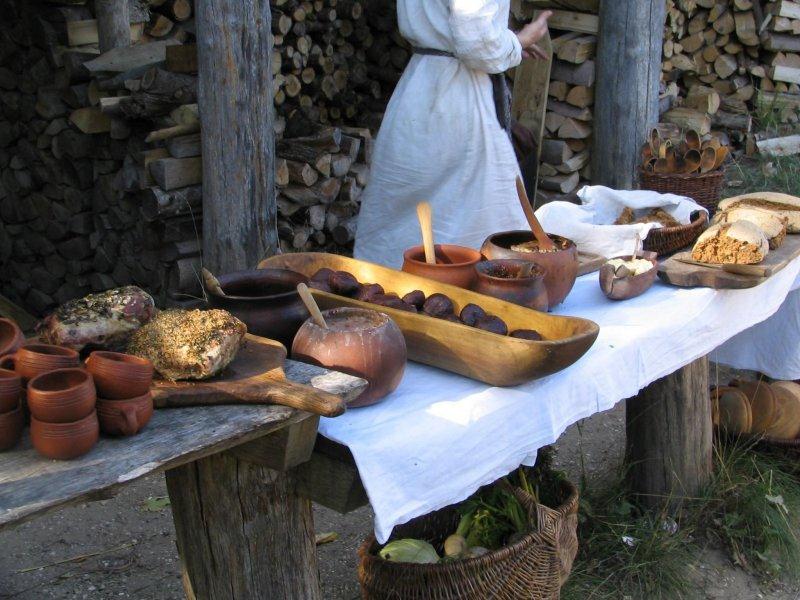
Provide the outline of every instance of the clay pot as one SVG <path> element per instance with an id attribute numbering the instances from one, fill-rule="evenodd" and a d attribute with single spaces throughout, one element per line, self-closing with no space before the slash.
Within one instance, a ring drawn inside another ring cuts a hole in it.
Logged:
<path id="1" fill-rule="evenodd" d="M 469 248 L 453 245 L 443 244 L 435 245 L 436 265 L 430 265 L 426 262 L 423 246 L 416 246 L 409 249 L 404 253 L 403 271 L 409 273 L 444 283 L 467 289 L 471 289 L 477 279 L 474 267 L 482 258 L 480 252 Z"/>
<path id="2" fill-rule="evenodd" d="M 78 421 L 67 423 L 50 423 L 37 420 L 35 417 L 31 417 L 31 437 L 34 448 L 41 454 L 47 458 L 63 460 L 76 458 L 89 452 L 97 442 L 99 437 L 99 425 L 96 413 L 92 411 L 89 415 Z"/>
<path id="3" fill-rule="evenodd" d="M 113 435 L 132 436 L 142 430 L 150 420 L 153 414 L 153 403 L 150 391 L 138 397 L 124 400 L 118 400 L 98 399 L 96 408 L 101 430 L 105 434 Z"/>
<path id="4" fill-rule="evenodd" d="M 308 283 L 308 277 L 293 271 L 281 269 L 258 269 L 232 273 L 220 276 L 218 280 L 225 296 L 220 296 L 207 289 L 208 302 L 212 307 L 227 310 L 246 324 L 249 333 L 279 341 L 290 348 L 295 335 L 302 324 L 309 315 L 296 290 L 298 283 Z"/>
<path id="5" fill-rule="evenodd" d="M 329 328 L 324 329 L 310 319 L 303 324 L 294 340 L 292 355 L 294 359 L 361 377 L 369 382 L 369 386 L 360 396 L 350 403 L 347 407 L 359 407 L 374 404 L 397 388 L 402 378 L 407 357 L 405 340 L 399 328 L 387 315 L 375 311 L 356 308 L 337 308 L 322 312 Z"/>
<path id="6" fill-rule="evenodd" d="M 549 235 L 557 247 L 563 249 L 553 252 L 519 252 L 511 250 L 511 246 L 533 241 L 534 237 L 531 231 L 520 230 L 499 233 L 489 236 L 482 246 L 481 251 L 486 260 L 511 259 L 517 259 L 533 262 L 546 270 L 545 283 L 547 290 L 550 310 L 562 303 L 571 290 L 577 277 L 579 267 L 577 246 L 572 241 L 557 235 Z"/>
<path id="7" fill-rule="evenodd" d="M 29 382 L 27 390 L 27 404 L 32 417 L 40 421 L 51 423 L 65 423 L 77 421 L 84 418 L 95 410 L 96 395 L 94 383 L 91 375 L 83 369 L 74 368 L 57 370 L 37 376 Z"/>
<path id="8" fill-rule="evenodd" d="M 652 286 L 657 276 L 658 269 L 657 252 L 643 252 L 637 257 L 651 261 L 653 268 L 646 272 L 635 276 L 619 277 L 614 277 L 615 269 L 610 265 L 604 263 L 599 272 L 599 281 L 601 289 L 608 298 L 614 300 L 625 300 L 641 295 Z M 631 255 L 618 257 L 626 261 L 632 259 Z"/>
<path id="9" fill-rule="evenodd" d="M 100 398 L 117 400 L 122 399 L 135 398 L 148 393 L 152 382 L 154 369 L 152 363 L 147 359 L 127 354 L 102 351 L 94 351 L 85 362 L 87 369 L 92 376 L 97 390 L 97 394 Z"/>
<path id="10" fill-rule="evenodd" d="M 14 321 L 4 318 L 0 318 L 0 357 L 9 354 L 16 352 L 22 344 L 25 339 L 21 330 Z"/>
<path id="11" fill-rule="evenodd" d="M 58 369 L 77 367 L 79 363 L 79 354 L 74 350 L 68 348 L 52 345 L 35 343 L 22 346 L 14 354 L 5 356 L 0 359 L 0 368 L 13 368 L 22 378 L 24 384 L 39 375 Z"/>
<path id="12" fill-rule="evenodd" d="M 21 436 L 24 425 L 24 417 L 20 402 L 18 399 L 16 408 L 10 411 L 0 414 L 0 452 L 11 448 L 17 444 Z"/>
<path id="13" fill-rule="evenodd" d="M 520 305 L 534 310 L 547 312 L 549 305 L 545 280 L 546 274 L 544 269 L 539 266 L 523 260 L 508 259 L 502 260 L 484 261 L 476 265 L 477 279 L 474 290 L 480 293 Z"/>
<path id="14" fill-rule="evenodd" d="M 21 398 L 22 386 L 22 381 L 20 376 L 13 371 L 5 369 L 0 369 L 0 413 L 5 413 L 14 410 L 18 405 Z"/>

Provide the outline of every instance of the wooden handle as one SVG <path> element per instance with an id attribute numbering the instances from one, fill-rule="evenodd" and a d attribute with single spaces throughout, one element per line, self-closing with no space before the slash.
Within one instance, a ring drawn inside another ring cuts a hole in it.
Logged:
<path id="1" fill-rule="evenodd" d="M 319 326 L 327 329 L 328 326 L 316 302 L 310 292 L 306 284 L 302 283 L 297 285 L 297 290 L 302 300 L 312 317 Z"/>
<path id="2" fill-rule="evenodd" d="M 538 243 L 540 250 L 547 251 L 555 250 L 555 245 L 547 235 L 536 217 L 527 195 L 524 185 L 521 178 L 517 175 L 516 184 L 519 199 L 524 213 L 528 221 L 530 227 Z"/>
<path id="3" fill-rule="evenodd" d="M 417 206 L 417 214 L 421 230 L 425 255 L 426 263 L 433 265 L 436 264 L 435 248 L 434 244 L 432 222 L 432 210 L 429 202 L 420 202 Z"/>

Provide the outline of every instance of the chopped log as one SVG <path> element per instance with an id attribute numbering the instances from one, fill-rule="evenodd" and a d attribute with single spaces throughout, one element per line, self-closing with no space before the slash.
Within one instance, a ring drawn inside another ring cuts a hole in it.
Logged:
<path id="1" fill-rule="evenodd" d="M 178 44 L 176 40 L 163 40 L 134 46 L 115 48 L 97 57 L 82 64 L 89 73 L 95 73 L 103 71 L 118 72 L 124 72 L 141 66 L 151 66 L 164 61 L 166 56 L 166 46 Z"/>
<path id="2" fill-rule="evenodd" d="M 562 164 L 572 157 L 573 153 L 565 140 L 544 139 L 542 142 L 541 155 L 541 160 L 552 165 Z"/>
<path id="3" fill-rule="evenodd" d="M 331 232 L 331 234 L 335 243 L 340 246 L 345 246 L 354 241 L 357 227 L 357 217 L 352 217 L 347 220 L 339 223 Z"/>
<path id="4" fill-rule="evenodd" d="M 132 39 L 132 35 L 130 23 L 130 11 L 128 2 L 116 0 L 95 0 L 94 6 L 97 19 L 98 40 L 100 52 L 104 53 L 116 48 L 124 48 L 130 46 Z"/>
<path id="5" fill-rule="evenodd" d="M 719 128 L 749 133 L 752 128 L 752 116 L 748 114 L 737 114 L 724 111 L 719 111 L 712 117 L 712 122 L 715 128 Z"/>
<path id="6" fill-rule="evenodd" d="M 151 94 L 161 96 L 182 104 L 190 104 L 197 102 L 197 78 L 191 75 L 179 73 L 174 73 L 157 67 L 153 67 L 145 73 L 141 80 L 141 88 Z"/>
<path id="7" fill-rule="evenodd" d="M 540 180 L 540 185 L 543 189 L 564 193 L 568 193 L 574 190 L 578 185 L 580 178 L 579 174 L 576 172 L 571 174 L 561 175 L 557 175 L 546 177 L 542 177 Z"/>
<path id="8" fill-rule="evenodd" d="M 199 132 L 198 133 L 172 138 L 166 141 L 166 146 L 170 155 L 175 158 L 183 158 L 196 157 L 201 155 L 201 136 Z"/>
<path id="9" fill-rule="evenodd" d="M 578 65 L 573 64 L 562 61 L 556 60 L 552 64 L 551 78 L 556 80 L 565 82 L 571 85 L 581 85 L 589 87 L 593 86 L 595 82 L 595 62 L 590 59 Z"/>
<path id="10" fill-rule="evenodd" d="M 565 118 L 563 123 L 558 130 L 558 136 L 562 139 L 585 139 L 591 136 L 592 132 L 592 128 L 584 123 L 580 121 L 569 118 Z"/>
<path id="11" fill-rule="evenodd" d="M 86 19 L 88 20 L 72 21 L 66 23 L 68 45 L 74 47 L 91 45 L 99 43 L 98 21 L 94 19 Z M 129 32 L 129 38 L 125 45 L 132 43 L 138 42 L 143 32 L 143 24 L 132 23 L 128 26 Z"/>
<path id="12" fill-rule="evenodd" d="M 711 129 L 711 118 L 706 114 L 690 108 L 682 108 L 678 107 L 669 111 L 662 116 L 663 121 L 677 125 L 683 129 L 695 129 L 701 136 L 709 133 Z"/>
<path id="13" fill-rule="evenodd" d="M 185 44 L 181 45 L 168 46 L 166 50 L 165 57 L 166 62 L 165 67 L 168 71 L 175 73 L 196 73 L 198 65 L 197 62 L 197 48 L 195 44 Z"/>
<path id="14" fill-rule="evenodd" d="M 82 132 L 88 134 L 92 134 L 109 132 L 111 128 L 111 118 L 98 109 L 90 107 L 76 109 L 70 115 L 69 120 Z"/>
<path id="15" fill-rule="evenodd" d="M 142 192 L 141 209 L 142 214 L 146 220 L 150 221 L 189 214 L 199 214 L 202 210 L 202 189 L 201 185 L 196 185 L 167 191 L 157 187 L 151 187 Z"/>
<path id="16" fill-rule="evenodd" d="M 167 140 L 176 137 L 194 133 L 200 131 L 200 123 L 186 123 L 150 132 L 145 138 L 145 142 L 150 143 Z"/>
<path id="17" fill-rule="evenodd" d="M 791 135 L 789 136 L 774 138 L 756 141 L 757 148 L 760 153 L 772 156 L 787 156 L 800 154 L 800 135 Z"/>
<path id="18" fill-rule="evenodd" d="M 294 202 L 304 206 L 312 206 L 318 204 L 329 204 L 335 200 L 341 188 L 341 182 L 337 179 L 332 178 L 319 181 L 311 187 L 295 186 L 287 186 L 281 190 L 281 194 Z"/>
<path id="19" fill-rule="evenodd" d="M 202 158 L 165 158 L 156 160 L 151 163 L 149 168 L 152 176 L 158 184 L 163 190 L 168 191 L 188 186 L 199 184 L 203 181 L 203 163 Z"/>
<path id="20" fill-rule="evenodd" d="M 170 118 L 176 125 L 187 124 L 199 124 L 199 112 L 197 104 L 188 104 L 177 107 L 170 112 Z"/>
<path id="21" fill-rule="evenodd" d="M 280 187 L 287 186 L 290 182 L 288 163 L 287 159 L 279 158 L 276 161 L 276 172 L 275 176 L 276 180 L 276 184 Z"/>
<path id="22" fill-rule="evenodd" d="M 289 160 L 285 162 L 289 171 L 289 181 L 291 182 L 309 187 L 315 184 L 319 178 L 318 172 L 310 165 L 307 163 Z"/>

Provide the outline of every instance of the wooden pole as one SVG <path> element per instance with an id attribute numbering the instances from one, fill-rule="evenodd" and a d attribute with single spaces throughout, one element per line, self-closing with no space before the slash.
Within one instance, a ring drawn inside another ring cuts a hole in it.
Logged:
<path id="1" fill-rule="evenodd" d="M 646 139 L 648 129 L 658 121 L 658 98 L 665 11 L 665 2 L 661 0 L 614 0 L 601 3 L 596 65 L 597 71 L 594 114 L 594 143 L 592 171 L 594 183 L 618 189 L 632 189 L 638 181 L 636 172 L 639 161 L 639 149 Z"/>
<path id="2" fill-rule="evenodd" d="M 104 53 L 116 47 L 126 47 L 130 45 L 130 12 L 127 0 L 95 0 L 95 14 L 97 21 L 100 53 Z"/>
<path id="3" fill-rule="evenodd" d="M 272 52 L 270 3 L 262 0 L 216 0 L 196 3 L 199 88 L 198 100 L 201 118 L 203 169 L 203 260 L 207 269 L 220 274 L 256 266 L 260 260 L 276 252 L 278 243 L 275 189 L 275 162 L 271 57 Z"/>
<path id="4" fill-rule="evenodd" d="M 684 497 L 697 497 L 709 480 L 712 472 L 712 425 L 708 378 L 708 358 L 702 358 L 666 377 L 655 382 L 640 392 L 638 396 L 627 401 L 626 416 L 628 477 L 631 489 L 647 507 L 658 510 L 667 506 L 671 509 L 677 508 Z"/>

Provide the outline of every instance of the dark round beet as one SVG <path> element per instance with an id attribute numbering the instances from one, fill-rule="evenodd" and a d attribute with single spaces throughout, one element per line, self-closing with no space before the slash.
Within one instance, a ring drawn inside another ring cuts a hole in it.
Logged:
<path id="1" fill-rule="evenodd" d="M 384 294 L 384 288 L 379 284 L 365 284 L 360 287 L 354 298 L 361 301 L 369 302 L 371 298 L 375 296 Z"/>
<path id="2" fill-rule="evenodd" d="M 508 334 L 508 329 L 506 323 L 498 317 L 493 315 L 488 315 L 476 321 L 475 327 L 477 328 L 504 336 Z"/>
<path id="3" fill-rule="evenodd" d="M 418 309 L 421 310 L 426 300 L 425 294 L 420 290 L 415 290 L 402 297 L 403 301 L 413 305 Z"/>
<path id="4" fill-rule="evenodd" d="M 309 283 L 309 287 L 314 287 L 317 289 L 322 289 L 315 286 L 311 284 L 315 283 L 324 283 L 329 289 L 325 291 L 330 291 L 330 279 L 334 272 L 332 269 L 326 268 L 321 268 L 310 278 Z"/>
<path id="5" fill-rule="evenodd" d="M 416 313 L 418 312 L 417 307 L 413 305 L 401 300 L 401 304 L 397 306 L 398 309 L 403 311 Z"/>
<path id="6" fill-rule="evenodd" d="M 443 317 L 449 314 L 453 314 L 455 309 L 454 305 L 451 299 L 445 295 L 440 293 L 436 293 L 428 297 L 423 306 L 423 312 L 431 316 L 438 317 Z"/>
<path id="7" fill-rule="evenodd" d="M 540 333 L 534 330 L 514 330 L 510 335 L 511 337 L 528 340 L 535 341 L 541 341 L 544 339 Z"/>
<path id="8" fill-rule="evenodd" d="M 308 287 L 311 288 L 326 292 L 332 292 L 331 288 L 328 282 L 316 280 L 318 281 L 313 280 L 309 280 Z"/>
<path id="9" fill-rule="evenodd" d="M 361 286 L 356 278 L 350 273 L 343 271 L 336 271 L 330 278 L 330 287 L 335 293 L 346 296 L 351 296 L 357 293 Z"/>
<path id="10" fill-rule="evenodd" d="M 487 313 L 479 306 L 473 303 L 469 303 L 463 308 L 460 314 L 460 320 L 466 325 L 474 327 L 478 320 L 487 316 Z"/>
<path id="11" fill-rule="evenodd" d="M 394 295 L 383 294 L 379 294 L 374 296 L 370 300 L 370 302 L 377 305 L 393 308 L 400 309 L 402 310 L 405 304 L 398 296 Z"/>

